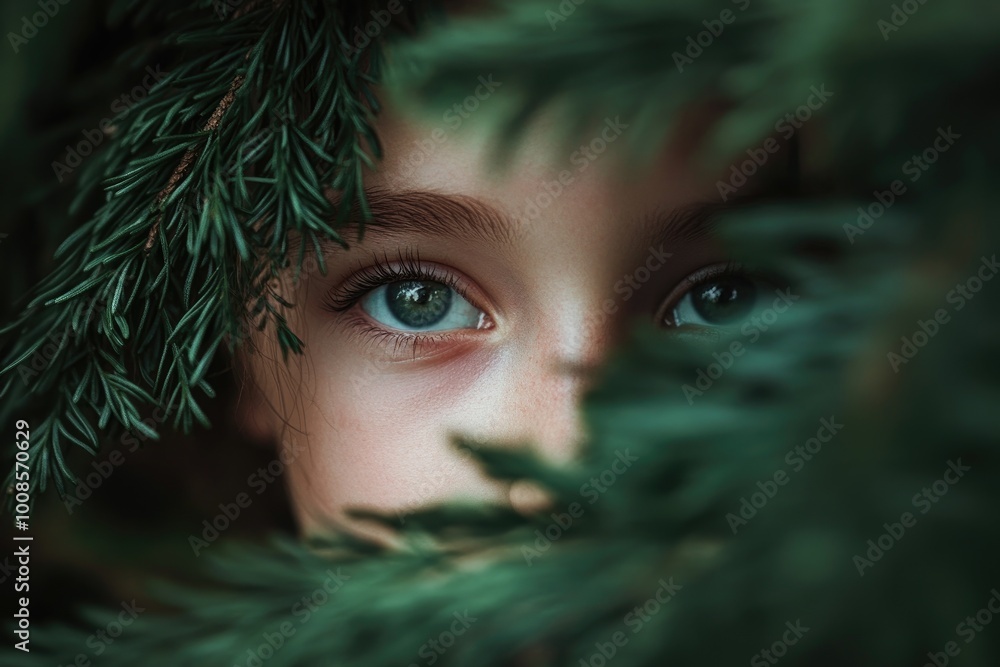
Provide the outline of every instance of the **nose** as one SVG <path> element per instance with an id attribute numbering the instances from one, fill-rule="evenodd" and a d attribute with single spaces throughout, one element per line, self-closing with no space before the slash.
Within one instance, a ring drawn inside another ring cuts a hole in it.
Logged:
<path id="1" fill-rule="evenodd" d="M 567 462 L 577 455 L 586 436 L 580 406 L 583 395 L 594 381 L 601 363 L 605 360 L 616 330 L 614 318 L 603 311 L 590 307 L 564 313 L 539 329 L 535 337 L 522 352 L 517 371 L 519 388 L 514 394 L 525 438 L 536 447 L 543 456 L 557 462 Z"/>
<path id="2" fill-rule="evenodd" d="M 515 392 L 524 440 L 530 443 L 542 457 L 556 463 L 567 463 L 578 454 L 586 436 L 581 410 L 581 398 L 594 379 L 599 365 L 605 358 L 612 340 L 613 322 L 605 313 L 591 311 L 575 317 L 564 317 L 559 324 L 539 333 L 532 352 L 525 354 L 519 363 L 519 390 Z M 539 487 L 524 481 L 517 481 L 509 489 L 509 503 L 515 510 L 527 514 L 545 510 L 551 505 L 551 500 Z"/>

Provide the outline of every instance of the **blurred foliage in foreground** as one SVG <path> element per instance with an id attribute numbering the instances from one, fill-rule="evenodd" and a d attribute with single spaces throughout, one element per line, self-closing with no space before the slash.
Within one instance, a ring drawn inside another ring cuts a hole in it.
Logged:
<path id="1" fill-rule="evenodd" d="M 555 508 L 529 521 L 497 510 L 447 507 L 407 520 L 408 550 L 380 553 L 338 540 L 320 550 L 285 542 L 254 549 L 236 545 L 215 562 L 205 587 L 162 592 L 179 610 L 171 617 L 142 612 L 98 658 L 104 665 L 623 665 L 916 665 L 995 666 L 1000 656 L 999 610 L 995 473 L 1000 435 L 1000 281 L 995 281 L 1000 235 L 994 220 L 999 134 L 995 131 L 1000 6 L 970 1 L 886 4 L 857 0 L 770 0 L 650 2 L 588 0 L 585 4 L 521 2 L 483 24 L 454 23 L 431 31 L 398 55 L 422 64 L 404 82 L 436 100 L 449 100 L 470 76 L 489 71 L 519 83 L 526 111 L 507 120 L 514 129 L 543 101 L 563 102 L 583 125 L 610 112 L 634 119 L 631 139 L 640 149 L 666 137 L 664 122 L 685 104 L 715 97 L 731 104 L 715 138 L 719 156 L 762 145 L 777 121 L 803 104 L 811 86 L 825 86 L 836 95 L 817 117 L 825 141 L 807 156 L 802 196 L 749 207 L 725 221 L 725 232 L 742 259 L 786 277 L 800 299 L 753 343 L 737 334 L 746 351 L 730 361 L 724 351 L 640 329 L 618 354 L 584 406 L 593 440 L 578 467 L 554 470 L 519 454 L 481 451 L 482 462 L 496 477 L 534 479 L 553 491 Z M 87 636 L 119 618 L 119 610 L 91 612 L 86 629 L 35 628 L 31 654 L 11 656 L 10 664 L 69 664 L 77 654 L 92 655 Z M 735 18 L 687 63 L 676 58 L 726 10 Z M 937 137 L 959 135 L 943 154 Z M 888 198 L 896 179 L 906 191 Z"/>

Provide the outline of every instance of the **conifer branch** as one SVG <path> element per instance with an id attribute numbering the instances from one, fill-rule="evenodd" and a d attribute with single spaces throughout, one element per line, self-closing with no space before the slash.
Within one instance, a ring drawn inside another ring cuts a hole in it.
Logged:
<path id="1" fill-rule="evenodd" d="M 157 196 L 155 205 L 156 209 L 160 210 L 164 201 L 171 195 L 178 184 L 187 174 L 198 155 L 199 149 L 192 148 L 185 152 L 176 168 L 171 175 L 166 186 Z M 245 79 L 243 75 L 236 75 L 229 89 L 216 108 L 209 119 L 202 128 L 203 134 L 217 129 L 226 111 L 232 103 Z M 147 254 L 153 247 L 163 216 L 161 212 L 149 232 L 144 250 Z"/>

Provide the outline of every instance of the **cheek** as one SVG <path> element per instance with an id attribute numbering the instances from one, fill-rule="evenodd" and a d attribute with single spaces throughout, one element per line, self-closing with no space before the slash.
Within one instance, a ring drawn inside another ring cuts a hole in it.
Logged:
<path id="1" fill-rule="evenodd" d="M 301 407 L 302 428 L 307 434 L 306 454 L 292 465 L 290 484 L 300 515 L 339 516 L 347 507 L 366 507 L 390 512 L 406 510 L 454 497 L 506 500 L 506 489 L 486 479 L 468 455 L 451 446 L 449 435 L 460 432 L 473 436 L 496 432 L 496 397 L 506 395 L 513 389 L 482 351 L 421 368 L 373 363 L 354 350 L 314 360 L 316 387 L 314 399 Z"/>

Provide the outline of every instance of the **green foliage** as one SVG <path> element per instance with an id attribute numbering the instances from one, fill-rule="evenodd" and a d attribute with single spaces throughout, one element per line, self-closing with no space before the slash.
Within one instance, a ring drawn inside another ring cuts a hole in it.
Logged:
<path id="1" fill-rule="evenodd" d="M 491 474 L 539 480 L 554 492 L 554 512 L 524 520 L 496 510 L 441 508 L 407 520 L 408 549 L 377 554 L 342 540 L 335 552 L 283 543 L 263 550 L 235 546 L 213 566 L 209 589 L 168 594 L 183 613 L 165 617 L 143 616 L 99 658 L 104 665 L 245 664 L 285 622 L 294 630 L 264 665 L 430 665 L 420 648 L 451 627 L 457 611 L 477 619 L 433 664 L 478 666 L 603 664 L 592 657 L 621 630 L 628 640 L 611 660 L 622 667 L 746 663 L 799 620 L 809 631 L 781 657 L 781 665 L 916 665 L 956 641 L 956 665 L 992 667 L 1000 654 L 1000 629 L 988 624 L 968 641 L 956 628 L 986 605 L 997 582 L 994 472 L 998 465 L 1000 282 L 988 282 L 959 308 L 949 297 L 1000 250 L 1000 234 L 990 218 L 999 136 L 991 127 L 995 111 L 998 9 L 978 2 L 927 3 L 886 41 L 877 23 L 893 10 L 858 0 L 757 0 L 682 74 L 670 56 L 732 2 L 586 1 L 553 30 L 545 16 L 557 3 L 517 3 L 503 19 L 444 27 L 402 51 L 427 66 L 414 86 L 447 100 L 457 82 L 488 71 L 521 83 L 527 105 L 509 121 L 515 128 L 545 100 L 568 99 L 578 128 L 602 113 L 634 118 L 636 147 L 658 145 L 673 111 L 712 94 L 732 103 L 716 133 L 720 153 L 735 154 L 764 139 L 775 121 L 804 102 L 809 86 L 826 84 L 837 96 L 817 115 L 827 142 L 810 160 L 803 197 L 747 207 L 724 221 L 725 234 L 740 258 L 786 279 L 799 300 L 700 394 L 687 393 L 722 348 L 640 329 L 618 352 L 584 406 L 592 441 L 579 466 L 554 470 L 527 456 L 478 451 Z M 876 190 L 881 191 L 949 125 L 962 136 L 958 143 L 860 236 L 847 231 Z M 87 633 L 61 627 L 34 635 L 47 652 L 12 656 L 10 664 L 52 664 L 85 651 Z M 791 479 L 743 525 L 726 518 L 779 470 Z M 911 360 L 895 363 L 888 357 L 941 308 L 951 316 Z M 969 469 L 924 513 L 912 499 L 958 461 Z M 824 419 L 844 426 L 798 470 L 787 455 L 816 435 Z M 304 620 L 294 607 L 339 569 L 349 578 Z M 917 521 L 867 566 L 857 560 L 909 510 Z M 624 451 L 636 460 L 591 503 L 584 485 L 603 474 Z M 670 578 L 682 588 L 639 626 L 636 611 Z M 235 253 L 234 228 L 224 226 L 203 238 Z M 156 245 L 162 254 L 174 247 L 182 222 L 174 219 Z M 112 309 L 98 331 L 125 338 Z M 124 237 L 140 251 L 150 218 Z M 567 528 L 561 523 L 575 501 L 585 509 Z M 100 628 L 111 618 L 95 613 L 87 621 Z"/>
<path id="2" fill-rule="evenodd" d="M 301 343 L 279 311 L 283 304 L 268 283 L 289 263 L 289 239 L 300 240 L 294 262 L 299 270 L 307 252 L 314 252 L 322 268 L 319 238 L 341 240 L 335 229 L 349 218 L 364 220 L 368 213 L 361 185 L 362 169 L 381 153 L 370 122 L 379 105 L 371 90 L 381 68 L 382 54 L 376 47 L 347 54 L 340 47 L 358 21 L 366 18 L 367 5 L 328 2 L 246 2 L 224 22 L 212 11 L 213 2 L 201 1 L 185 10 L 165 12 L 172 29 L 162 45 L 183 55 L 117 127 L 109 147 L 84 166 L 75 207 L 81 207 L 93 192 L 103 190 L 102 204 L 58 247 L 56 268 L 38 285 L 23 312 L 1 330 L 7 351 L 0 369 L 0 394 L 5 418 L 44 399 L 48 414 L 31 432 L 32 486 L 43 490 L 51 479 L 61 493 L 74 476 L 65 463 L 64 447 L 73 444 L 92 452 L 99 446 L 96 431 L 114 426 L 147 434 L 142 418 L 158 406 L 168 411 L 175 426 L 187 431 L 197 422 L 208 424 L 199 402 L 214 394 L 206 375 L 219 348 L 240 344 L 249 327 L 273 327 L 284 353 L 300 351 Z M 40 370 L 30 361 L 46 359 Z"/>

